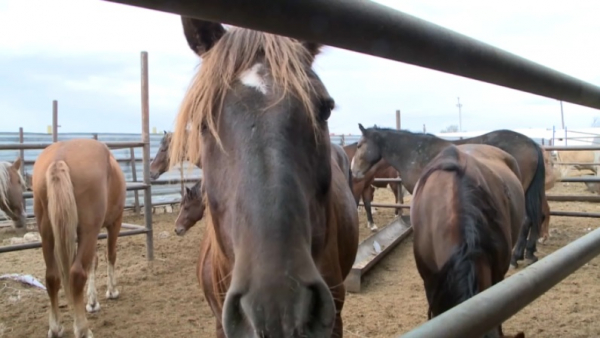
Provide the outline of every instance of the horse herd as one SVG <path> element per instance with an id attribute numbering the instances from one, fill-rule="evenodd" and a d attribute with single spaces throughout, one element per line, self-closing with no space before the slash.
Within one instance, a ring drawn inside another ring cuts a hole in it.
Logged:
<path id="1" fill-rule="evenodd" d="M 190 47 L 203 61 L 185 95 L 172 133 L 166 133 L 150 167 L 153 180 L 184 159 L 203 169 L 202 181 L 185 190 L 174 230 L 181 236 L 200 219 L 207 219 L 196 275 L 215 318 L 217 337 L 343 337 L 342 311 L 346 293 L 343 283 L 354 263 L 358 246 L 358 201 L 363 198 L 371 230 L 377 230 L 370 212 L 375 177 L 402 178 L 402 186 L 413 195 L 410 212 L 414 235 L 414 254 L 429 305 L 428 318 L 432 318 L 501 281 L 510 267 L 518 267 L 518 261 L 536 262 L 536 241 L 547 234 L 549 214 L 545 193 L 548 183 L 546 154 L 532 139 L 510 130 L 498 130 L 481 136 L 450 142 L 428 134 L 359 125 L 362 136 L 358 143 L 343 147 L 330 143 L 327 121 L 336 104 L 311 66 L 321 45 L 241 28 L 226 29 L 220 24 L 182 17 L 183 33 Z M 117 239 L 123 212 L 126 188 L 123 173 L 107 146 L 90 138 L 56 142 L 42 151 L 33 168 L 32 184 L 35 216 L 42 241 L 47 290 L 50 300 L 48 337 L 63 336 L 57 297 L 62 282 L 74 319 L 75 337 L 93 337 L 85 313 L 100 310 L 95 283 L 97 236 L 102 226 L 108 230 L 108 300 L 119 297 L 114 272 Z M 24 185 L 18 162 L 0 167 L 0 181 L 9 193 L 0 193 L 0 205 L 20 228 L 24 226 L 21 194 Z M 514 336 L 504 335 L 500 324 L 484 337 L 525 337 L 522 332 Z M 395 182 L 390 184 L 398 201 L 404 199 Z M 87 302 L 83 293 L 87 282 Z"/>

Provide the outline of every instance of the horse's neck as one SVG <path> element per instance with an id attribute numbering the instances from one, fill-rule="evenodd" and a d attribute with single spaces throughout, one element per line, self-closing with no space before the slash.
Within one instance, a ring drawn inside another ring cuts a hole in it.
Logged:
<path id="1" fill-rule="evenodd" d="M 415 185 L 419 178 L 424 167 L 444 148 L 450 143 L 442 139 L 432 138 L 418 134 L 399 134 L 391 133 L 386 135 L 382 147 L 382 154 L 384 159 L 399 172 L 404 187 L 412 194 Z"/>

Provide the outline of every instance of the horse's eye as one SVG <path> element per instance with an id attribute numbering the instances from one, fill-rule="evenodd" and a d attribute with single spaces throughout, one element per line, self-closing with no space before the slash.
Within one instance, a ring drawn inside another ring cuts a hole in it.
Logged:
<path id="1" fill-rule="evenodd" d="M 335 103 L 333 99 L 331 98 L 321 100 L 321 102 L 319 114 L 319 118 L 324 121 L 328 120 L 331 114 L 331 112 L 334 108 L 335 107 Z"/>

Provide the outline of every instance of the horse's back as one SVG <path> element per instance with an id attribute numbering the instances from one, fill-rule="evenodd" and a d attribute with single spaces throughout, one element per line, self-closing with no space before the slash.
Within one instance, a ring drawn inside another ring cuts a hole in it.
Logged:
<path id="1" fill-rule="evenodd" d="M 525 200 L 524 189 L 518 165 L 513 156 L 499 148 L 483 144 L 479 145 L 465 145 L 457 146 L 464 151 L 468 148 L 468 171 L 481 182 L 485 182 L 488 187 L 488 193 L 495 201 L 497 210 L 503 210 L 502 205 L 508 205 L 506 222 L 510 222 L 510 240 L 512 247 L 516 242 L 520 228 L 523 222 L 525 215 Z"/>
<path id="2" fill-rule="evenodd" d="M 34 164 L 33 175 L 33 182 L 34 194 L 41 192 L 43 196 L 47 189 L 46 172 L 54 162 L 62 161 L 69 167 L 69 174 L 73 187 L 73 193 L 78 200 L 93 201 L 102 200 L 104 205 L 111 203 L 124 204 L 125 194 L 125 180 L 121 169 L 108 148 L 104 143 L 91 139 L 75 139 L 57 142 L 44 149 Z M 82 204 L 82 209 L 86 209 Z"/>

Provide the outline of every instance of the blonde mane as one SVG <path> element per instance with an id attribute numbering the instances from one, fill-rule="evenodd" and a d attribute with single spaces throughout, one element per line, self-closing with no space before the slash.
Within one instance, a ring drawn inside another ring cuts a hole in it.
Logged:
<path id="1" fill-rule="evenodd" d="M 202 65 L 192 80 L 183 100 L 177 118 L 170 145 L 170 158 L 187 158 L 194 164 L 200 156 L 201 140 L 200 130 L 204 125 L 223 150 L 222 144 L 217 132 L 216 122 L 219 118 L 227 92 L 242 73 L 251 68 L 262 57 L 275 85 L 281 87 L 281 97 L 275 103 L 283 99 L 287 94 L 291 94 L 300 100 L 309 116 L 314 127 L 318 127 L 312 96 L 316 91 L 313 83 L 306 70 L 307 65 L 311 65 L 312 55 L 299 41 L 286 37 L 240 28 L 232 28 L 226 32 L 214 46 L 202 56 Z"/>
<path id="2" fill-rule="evenodd" d="M 10 175 L 10 169 L 12 165 L 11 163 L 3 161 L 4 162 L 0 162 L 0 206 L 7 208 L 9 207 L 8 198 L 8 190 L 11 184 Z M 17 170 L 16 172 L 18 176 L 20 183 L 23 189 L 26 189 L 25 183 L 21 173 Z"/>
<path id="3" fill-rule="evenodd" d="M 213 221 L 210 206 L 207 205 L 205 214 L 206 224 L 206 232 L 203 238 L 201 249 L 200 258 L 199 275 L 202 276 L 205 263 L 209 257 L 211 260 L 211 271 L 210 275 L 212 286 L 212 291 L 217 301 L 218 308 L 222 309 L 224 299 L 230 283 L 231 272 L 231 264 L 224 252 L 223 247 L 216 230 Z M 203 277 L 198 279 L 203 290 L 208 286 L 204 284 Z M 203 192 L 202 197 L 207 202 L 206 192 Z"/>

